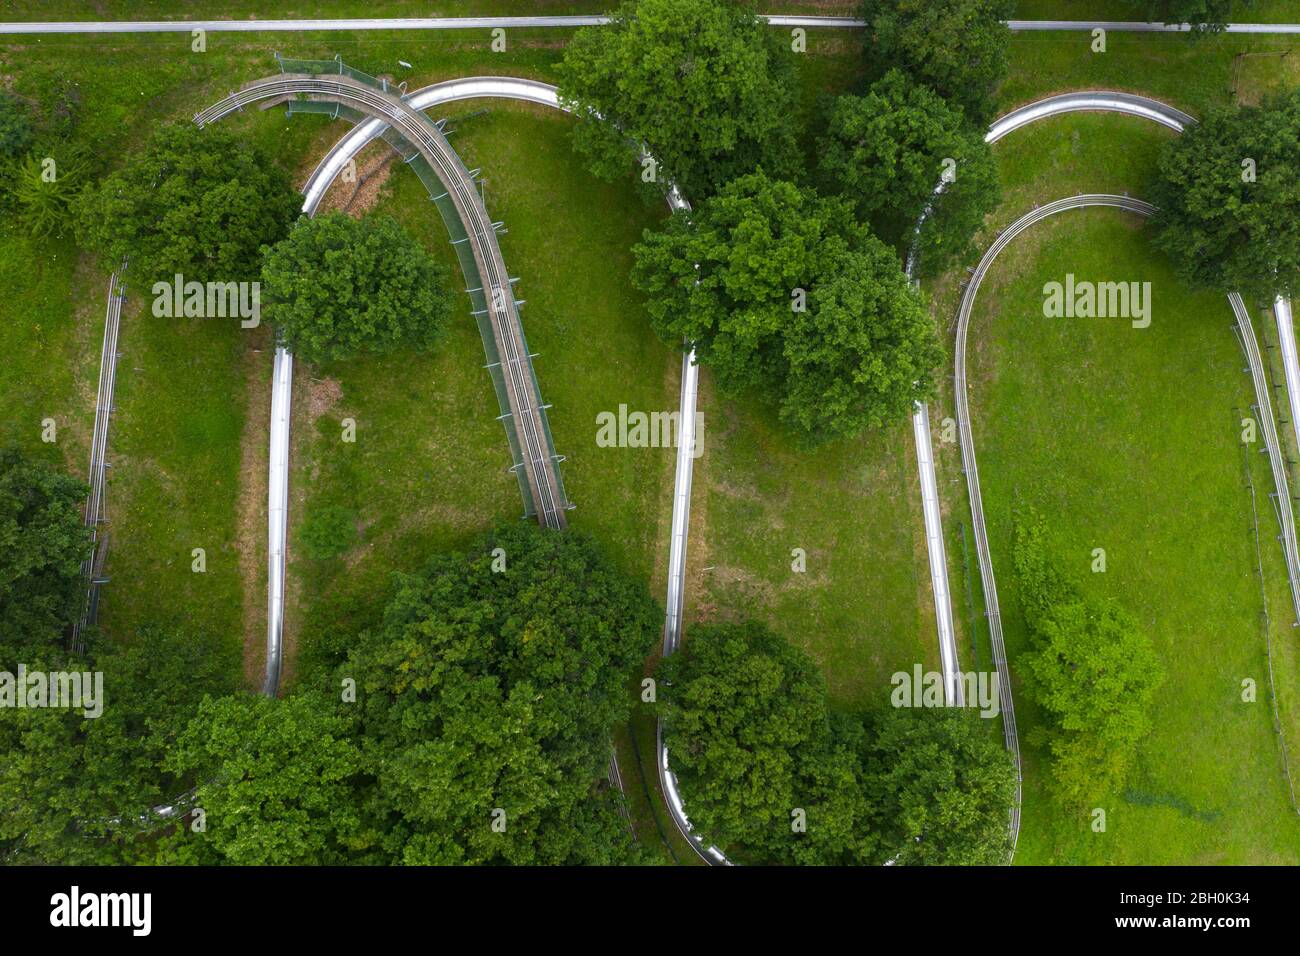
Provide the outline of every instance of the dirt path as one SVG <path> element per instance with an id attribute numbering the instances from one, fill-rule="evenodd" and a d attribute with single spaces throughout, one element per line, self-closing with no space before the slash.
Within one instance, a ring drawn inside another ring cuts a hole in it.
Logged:
<path id="1" fill-rule="evenodd" d="M 266 506 L 268 493 L 269 437 L 273 363 L 273 336 L 268 326 L 248 331 L 248 342 L 241 361 L 245 381 L 246 419 L 240 446 L 240 477 L 236 532 L 243 608 L 242 621 L 244 674 L 251 687 L 261 687 L 265 665 L 267 570 Z"/>

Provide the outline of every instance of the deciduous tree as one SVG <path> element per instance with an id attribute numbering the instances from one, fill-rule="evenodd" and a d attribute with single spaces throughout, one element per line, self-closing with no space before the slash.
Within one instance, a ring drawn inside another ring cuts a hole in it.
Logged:
<path id="1" fill-rule="evenodd" d="M 862 737 L 861 723 L 829 714 L 823 678 L 809 658 L 762 625 L 752 622 L 696 626 L 683 649 L 660 664 L 662 712 L 665 740 L 692 824 L 705 836 L 739 859 L 767 863 L 863 863 L 872 857 L 876 845 L 866 801 L 858 751 Z"/>
<path id="2" fill-rule="evenodd" d="M 793 176 L 799 164 L 792 120 L 795 84 L 790 52 L 756 15 L 730 0 L 628 0 L 614 11 L 611 24 L 580 30 L 568 46 L 559 69 L 560 100 L 578 115 L 573 144 L 596 175 L 612 180 L 645 171 L 636 167 L 638 152 L 645 147 L 656 161 L 654 189 L 659 192 L 670 178 L 695 202 L 705 197 L 732 178 L 762 165 L 775 175 Z"/>
<path id="3" fill-rule="evenodd" d="M 1300 89 L 1266 99 L 1261 106 L 1215 109 L 1165 146 L 1151 198 L 1160 209 L 1155 216 L 1156 244 L 1169 255 L 1181 277 L 1197 286 L 1245 293 L 1270 303 L 1275 295 L 1291 296 L 1300 291 L 1300 232 L 1289 226 L 1300 214 L 1300 139 Z"/>
<path id="4" fill-rule="evenodd" d="M 878 77 L 896 66 L 963 110 L 969 122 L 983 128 L 994 116 L 996 90 L 1007 72 L 1006 50 L 1011 36 L 1004 22 L 1014 14 L 1013 0 L 864 0 L 861 13 L 868 23 L 865 46 L 869 72 Z"/>
<path id="5" fill-rule="evenodd" d="M 1048 726 L 1043 736 L 1052 758 L 1052 791 L 1062 803 L 1073 808 L 1089 806 L 1100 796 L 1121 790 L 1139 744 L 1152 728 L 1151 709 L 1155 693 L 1164 679 L 1163 667 L 1149 639 L 1140 630 L 1135 618 L 1112 601 L 1087 595 L 1062 576 L 1049 552 L 1046 533 L 1037 515 L 1028 515 L 1017 535 L 1015 560 L 1033 643 L 1031 652 L 1022 655 L 1018 667 L 1031 697 L 1048 715 Z"/>
<path id="6" fill-rule="evenodd" d="M 779 407 L 781 419 L 809 444 L 846 436 L 902 418 L 933 392 L 933 370 L 941 360 L 932 318 L 904 275 L 897 255 L 855 220 L 847 204 L 758 172 L 732 182 L 691 216 L 679 212 L 635 248 L 634 284 L 648 295 L 647 306 L 655 331 L 667 343 L 692 342 L 701 363 L 712 367 L 723 390 L 732 394 L 750 389 Z"/>
<path id="7" fill-rule="evenodd" d="M 1015 765 L 996 731 L 969 709 L 889 709 L 879 712 L 871 728 L 867 779 L 885 854 L 898 865 L 1000 865 L 1006 861 L 1010 850 L 1009 817 L 1016 784 Z"/>
<path id="8" fill-rule="evenodd" d="M 618 572 L 583 537 L 524 525 L 501 530 L 463 553 L 439 556 L 422 575 L 402 576 L 381 627 L 360 636 L 335 677 L 355 680 L 358 693 L 355 722 L 375 782 L 370 804 L 381 819 L 383 852 L 393 860 L 410 863 L 575 864 L 629 862 L 640 858 L 606 783 L 612 727 L 626 721 L 632 701 L 627 682 L 658 636 L 661 617 L 643 586 Z"/>
<path id="9" fill-rule="evenodd" d="M 84 526 L 81 511 L 88 490 L 83 483 L 53 466 L 14 447 L 0 449 L 0 647 L 13 652 L 58 641 L 80 614 L 82 597 L 81 565 L 91 552 L 90 531 Z"/>
<path id="10" fill-rule="evenodd" d="M 966 252 L 986 213 L 996 206 L 1000 198 L 996 167 L 982 131 L 965 123 L 959 109 L 949 106 L 935 93 L 894 69 L 861 96 L 843 95 L 831 101 L 827 135 L 820 140 L 818 150 L 821 178 L 828 192 L 839 194 L 852 203 L 860 219 L 870 223 L 878 236 L 900 247 L 904 255 L 915 252 L 922 272 L 935 274 Z M 929 208 L 919 238 L 912 236 L 918 219 Z"/>
<path id="11" fill-rule="evenodd" d="M 105 269 L 115 268 L 129 254 L 134 281 L 145 287 L 182 273 L 186 280 L 227 282 L 256 280 L 260 269 L 261 246 L 281 240 L 298 214 L 301 199 L 292 189 L 287 172 L 237 134 L 219 127 L 198 128 L 191 123 L 174 123 L 160 127 L 142 152 L 130 155 L 125 166 L 104 179 L 97 187 L 85 191 L 76 206 L 82 243 L 101 256 Z"/>
<path id="12" fill-rule="evenodd" d="M 265 315 L 281 333 L 285 344 L 305 361 L 341 359 L 361 353 L 386 353 L 401 345 L 430 348 L 443 329 L 451 309 L 444 268 L 389 215 L 356 219 L 335 211 L 315 218 L 300 218 L 286 239 L 266 251 L 261 280 Z"/>

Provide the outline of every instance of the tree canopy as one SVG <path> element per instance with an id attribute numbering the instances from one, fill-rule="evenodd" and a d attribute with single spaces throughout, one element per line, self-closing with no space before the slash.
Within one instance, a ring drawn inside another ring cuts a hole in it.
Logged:
<path id="1" fill-rule="evenodd" d="M 90 531 L 84 525 L 81 512 L 88 490 L 84 484 L 55 467 L 16 448 L 0 448 L 0 647 L 15 651 L 56 642 L 80 614 L 82 598 L 81 565 L 91 552 Z"/>
<path id="2" fill-rule="evenodd" d="M 912 251 L 914 226 L 928 205 L 930 210 L 915 249 L 925 273 L 936 273 L 970 249 L 971 240 L 985 216 L 1001 200 L 996 167 L 982 132 L 965 123 L 960 110 L 947 104 L 939 96 L 895 68 L 877 82 L 862 96 L 842 95 L 831 102 L 827 133 L 818 143 L 819 168 L 825 188 L 851 202 L 860 219 L 870 223 L 878 236 L 901 247 L 905 255 Z M 934 192 L 943 183 L 942 193 Z"/>
<path id="3" fill-rule="evenodd" d="M 364 352 L 383 354 L 403 344 L 429 349 L 444 328 L 451 309 L 445 269 L 390 216 L 366 216 L 356 220 L 338 211 L 313 218 L 301 217 L 284 240 L 266 250 L 261 274 L 264 312 L 290 349 L 306 361 L 340 359 Z"/>
<path id="4" fill-rule="evenodd" d="M 657 191 L 671 178 L 694 202 L 706 197 L 727 181 L 762 165 L 775 175 L 792 176 L 800 165 L 793 124 L 795 81 L 790 53 L 760 18 L 730 0 L 627 0 L 613 12 L 611 24 L 579 31 L 568 45 L 558 71 L 561 102 L 578 116 L 573 143 L 597 176 L 612 180 L 631 175 L 643 146 L 655 159 Z"/>
<path id="5" fill-rule="evenodd" d="M 77 205 L 78 232 L 83 244 L 100 256 L 106 269 L 116 268 L 124 256 L 130 255 L 132 273 L 143 287 L 182 274 L 186 281 L 227 282 L 256 280 L 261 267 L 261 246 L 281 240 L 298 214 L 301 201 L 282 168 L 240 136 L 217 127 L 200 128 L 188 122 L 160 126 L 143 151 L 128 158 L 126 165 L 80 195 Z"/>
<path id="6" fill-rule="evenodd" d="M 970 123 L 982 128 L 994 117 L 996 89 L 1006 75 L 1010 31 L 1003 22 L 1015 14 L 1013 0 L 864 0 L 861 13 L 867 24 L 865 47 L 868 69 L 877 77 L 897 67 L 961 109 Z"/>
<path id="7" fill-rule="evenodd" d="M 764 626 L 752 623 L 696 626 L 682 650 L 663 661 L 659 669 L 665 741 L 693 825 L 729 852 L 763 863 L 866 862 L 876 852 L 857 754 L 851 724 L 834 740 L 823 679 L 810 659 Z M 795 832 L 792 815 L 799 808 L 807 814 L 807 833 Z"/>
<path id="8" fill-rule="evenodd" d="M 204 696 L 232 693 L 239 664 L 234 644 L 186 628 L 149 626 L 125 642 L 92 642 L 90 657 L 79 657 L 57 647 L 23 653 L 28 669 L 96 671 L 104 673 L 102 714 L 86 720 L 81 710 L 0 708 L 0 789 L 0 861 L 10 863 L 73 864 L 119 864 L 151 859 L 156 845 L 139 837 L 148 828 L 147 809 L 173 800 L 195 782 L 168 770 L 165 763 Z"/>
<path id="9" fill-rule="evenodd" d="M 647 307 L 655 331 L 666 344 L 694 343 L 700 363 L 712 367 L 724 391 L 760 390 L 764 399 L 778 406 L 781 419 L 809 444 L 857 433 L 909 415 L 914 403 L 933 394 L 933 371 L 942 359 L 931 316 L 904 275 L 897 255 L 856 221 L 848 204 L 767 176 L 761 170 L 728 184 L 693 215 L 677 213 L 634 248 L 633 284 L 648 295 Z"/>
<path id="10" fill-rule="evenodd" d="M 333 704 L 310 692 L 281 700 L 243 693 L 204 700 L 196 715 L 166 756 L 166 766 L 177 775 L 199 781 L 195 803 L 203 812 L 203 829 L 182 830 L 164 846 L 164 862 L 219 862 L 240 865 L 339 864 L 347 861 L 349 847 L 365 841 L 352 778 L 363 769 L 359 744 L 350 738 L 348 722 L 333 711 Z"/>
<path id="11" fill-rule="evenodd" d="M 1015 782 L 1014 765 L 994 734 L 970 711 L 887 709 L 862 718 L 830 710 L 822 676 L 808 656 L 757 622 L 697 625 L 682 649 L 660 663 L 660 701 L 666 746 L 693 826 L 740 862 L 849 865 L 1003 863 L 1008 849 L 1008 815 Z"/>
<path id="12" fill-rule="evenodd" d="M 1166 145 L 1159 160 L 1159 173 L 1150 197 L 1159 208 L 1153 219 L 1156 245 L 1168 254 L 1181 278 L 1197 286 L 1239 292 L 1271 302 L 1275 295 L 1291 296 L 1300 291 L 1300 232 L 1290 226 L 1300 215 L 1300 180 L 1294 173 L 1300 166 L 1300 89 L 1266 99 L 1260 106 L 1215 109 Z"/>
<path id="13" fill-rule="evenodd" d="M 1048 549 L 1046 529 L 1040 518 L 1033 514 L 1017 523 L 1015 561 L 1033 648 L 1021 657 L 1020 670 L 1031 698 L 1046 712 L 1050 723 L 1044 739 L 1052 758 L 1052 792 L 1067 807 L 1085 807 L 1103 795 L 1121 790 L 1139 744 L 1152 728 L 1150 712 L 1154 696 L 1165 675 L 1150 640 L 1143 634 L 1133 616 L 1113 602 L 1082 594 L 1056 567 Z"/>
<path id="14" fill-rule="evenodd" d="M 355 679 L 358 697 L 354 720 L 375 783 L 370 801 L 381 822 L 383 855 L 405 863 L 575 864 L 627 862 L 637 854 L 615 796 L 603 784 L 610 757 L 612 728 L 630 713 L 629 679 L 651 648 L 660 630 L 661 616 L 646 591 L 610 566 L 584 537 L 521 525 L 496 532 L 465 553 L 438 557 L 423 575 L 401 577 L 381 626 L 360 636 L 336 674 L 337 680 Z"/>
<path id="15" fill-rule="evenodd" d="M 880 712 L 872 728 L 867 778 L 881 828 L 881 843 L 891 849 L 893 862 L 900 865 L 1002 865 L 1010 853 L 1009 813 L 1015 794 L 1016 774 L 1014 762 L 991 727 L 970 709 L 889 709 Z"/>
<path id="16" fill-rule="evenodd" d="M 464 552 L 439 555 L 422 574 L 399 576 L 380 624 L 352 637 L 344 658 L 304 675 L 291 696 L 273 700 L 237 690 L 238 644 L 179 629 L 147 629 L 125 644 L 93 644 L 87 660 L 54 645 L 25 656 L 30 666 L 103 670 L 107 705 L 95 720 L 73 710 L 0 708 L 0 860 L 7 863 L 394 864 L 608 864 L 646 861 L 623 814 L 622 797 L 607 785 L 612 729 L 628 720 L 634 695 L 629 683 L 659 635 L 662 616 L 642 584 L 624 576 L 579 535 L 518 524 L 483 538 Z M 169 828 L 146 811 L 191 791 L 195 816 Z"/>

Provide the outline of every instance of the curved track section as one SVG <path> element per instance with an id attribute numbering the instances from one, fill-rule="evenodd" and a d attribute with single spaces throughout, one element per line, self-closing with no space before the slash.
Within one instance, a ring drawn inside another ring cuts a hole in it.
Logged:
<path id="1" fill-rule="evenodd" d="M 693 470 L 698 386 L 698 370 L 693 349 L 687 349 L 683 357 L 679 412 L 680 428 L 675 470 L 666 607 L 664 654 L 671 654 L 679 647 L 684 593 L 685 563 Z M 435 84 L 407 94 L 403 101 L 412 109 L 425 110 L 444 104 L 478 98 L 519 100 L 565 111 L 555 86 L 534 80 L 510 77 L 466 77 Z M 356 125 L 327 152 L 304 185 L 304 212 L 313 213 L 337 176 L 365 146 L 383 134 L 389 123 L 384 119 L 372 116 Z M 675 827 L 705 863 L 726 865 L 729 861 L 717 847 L 709 846 L 694 832 L 684 812 L 675 777 L 670 768 L 660 726 L 657 730 L 657 763 L 660 782 Z M 666 200 L 673 211 L 690 211 L 690 206 L 674 183 L 667 192 Z M 279 620 L 283 619 L 282 588 L 278 604 Z M 279 515 L 280 535 L 283 541 L 284 515 Z M 288 424 L 282 428 L 287 446 Z M 614 763 L 610 776 L 619 773 Z M 273 511 L 270 520 L 278 520 Z M 277 613 L 273 602 L 272 617 Z"/>
<path id="2" fill-rule="evenodd" d="M 991 124 L 985 138 L 986 143 L 995 143 L 1009 133 L 1042 119 L 1074 112 L 1114 112 L 1150 120 L 1179 132 L 1196 122 L 1194 117 L 1168 104 L 1143 95 L 1114 91 L 1079 91 L 1047 97 L 1019 107 L 997 119 Z"/>
<path id="3" fill-rule="evenodd" d="M 959 308 L 955 352 L 954 391 L 964 471 L 967 475 L 968 493 L 995 663 L 998 670 L 1006 747 L 1014 753 L 1019 777 L 1020 755 L 993 567 L 988 541 L 968 404 L 966 362 L 969 322 L 980 284 L 1000 252 L 1025 229 L 1042 220 L 1063 211 L 1093 207 L 1116 208 L 1149 218 L 1156 208 L 1140 199 L 1107 194 L 1086 194 L 1058 200 L 1030 211 L 1002 232 L 981 259 L 963 293 Z M 1280 504 L 1278 509 L 1283 528 L 1283 539 L 1294 596 L 1296 589 L 1296 551 L 1294 522 L 1289 504 L 1289 489 L 1274 423 L 1268 383 L 1249 314 L 1239 294 L 1231 293 L 1228 297 L 1237 321 L 1237 326 L 1249 364 L 1262 428 L 1265 436 Z M 1018 781 L 1012 820 L 1013 853 L 1019 830 L 1021 789 Z"/>
<path id="4" fill-rule="evenodd" d="M 197 125 L 206 125 L 254 101 L 301 95 L 334 99 L 370 114 L 378 113 L 393 119 L 444 183 L 470 238 L 481 277 L 504 294 L 490 298 L 493 333 L 507 373 L 504 377 L 532 499 L 544 524 L 564 526 L 563 502 L 553 457 L 548 453 L 541 401 L 532 386 L 529 359 L 516 306 L 491 220 L 463 167 L 439 132 L 421 114 L 396 98 L 350 78 L 281 75 L 256 82 L 195 116 Z M 268 484 L 268 612 L 264 694 L 275 695 L 281 677 L 286 563 L 289 435 L 293 358 L 288 350 L 277 344 L 274 364 Z M 304 212 L 312 216 L 325 190 L 320 189 L 305 195 Z"/>
<path id="5" fill-rule="evenodd" d="M 941 515 L 934 464 L 928 407 L 918 403 L 913 419 L 941 661 L 946 704 L 964 704 L 954 630 Z M 1115 112 L 1149 120 L 1178 132 L 1195 123 L 1194 117 L 1166 103 L 1138 94 L 1104 90 L 1071 92 L 1043 98 L 1014 109 L 991 123 L 984 140 L 992 145 L 1010 133 L 1042 119 L 1077 112 Z M 1015 759 L 1018 780 L 1015 805 L 1012 812 L 1012 853 L 1018 838 L 1021 791 L 1020 775 L 1021 763 L 1010 689 L 1010 680 L 1001 646 L 1001 626 L 998 618 L 995 657 L 1001 688 L 1005 740 Z M 992 596 L 988 612 L 991 622 L 997 613 L 991 563 L 981 554 L 981 573 L 985 591 Z M 914 282 L 918 258 L 915 241 L 906 261 L 906 273 Z M 932 210 L 928 204 L 913 230 L 918 237 Z M 1300 590 L 1293 576 L 1292 591 L 1300 618 Z M 977 476 L 968 475 L 968 483 L 975 482 L 973 496 L 978 496 Z M 946 184 L 942 179 L 932 195 L 940 196 Z M 959 390 L 960 401 L 964 402 L 964 394 Z M 982 537 L 982 526 L 976 535 Z"/>
<path id="6" fill-rule="evenodd" d="M 975 450 L 969 415 L 966 372 L 967 335 L 971 311 L 982 280 L 1001 251 L 1027 227 L 1060 211 L 1091 206 L 1113 206 L 1146 215 L 1153 213 L 1155 208 L 1139 200 L 1105 195 L 1072 197 L 1042 206 L 1021 217 L 999 236 L 981 259 L 964 290 L 959 309 L 954 362 L 955 366 L 954 395 L 963 465 L 966 475 L 972 523 L 985 599 L 993 656 L 999 679 L 1000 707 L 1002 713 L 1005 745 L 1014 757 L 1017 773 L 1017 786 L 1011 819 L 1012 853 L 1018 840 L 1022 791 L 1022 766 L 995 579 L 985 523 Z"/>
<path id="7" fill-rule="evenodd" d="M 946 705 L 965 706 L 955 634 L 941 508 L 937 487 L 928 406 L 918 402 L 913 415 L 913 422 L 938 641 Z M 1180 132 L 1195 121 L 1193 117 L 1172 106 L 1142 95 L 1113 91 L 1084 91 L 1051 96 L 1022 106 L 993 121 L 984 140 L 991 145 L 1010 133 L 1041 119 L 1073 112 L 1117 112 L 1150 120 Z M 914 283 L 918 262 L 916 241 L 906 259 L 905 270 Z M 912 232 L 917 238 L 932 210 L 928 204 Z M 933 192 L 933 198 L 941 195 L 947 183 L 941 180 Z"/>
<path id="8" fill-rule="evenodd" d="M 518 437 L 533 505 L 544 525 L 563 528 L 565 507 L 554 456 L 547 444 L 543 405 L 532 383 L 531 364 L 511 286 L 494 228 L 471 178 L 441 133 L 420 111 L 398 97 L 351 77 L 284 74 L 252 82 L 194 118 L 200 126 L 261 100 L 286 100 L 296 97 L 342 104 L 381 120 L 401 134 L 417 150 L 439 178 L 467 231 L 476 264 L 486 290 L 490 288 L 488 311 L 502 364 L 511 420 Z"/>

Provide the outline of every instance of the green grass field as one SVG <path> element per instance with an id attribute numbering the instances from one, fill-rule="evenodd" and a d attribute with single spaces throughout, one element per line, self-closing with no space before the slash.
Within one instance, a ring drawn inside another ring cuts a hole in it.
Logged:
<path id="1" fill-rule="evenodd" d="M 74 306 L 73 290 L 77 283 L 78 252 L 71 240 L 35 241 L 16 234 L 0 234 L 0 345 L 8 359 L 0 367 L 0 441 L 43 454 L 84 479 L 94 415 L 94 399 L 106 302 L 107 276 L 91 275 L 98 283 L 95 297 L 79 311 Z M 54 443 L 42 441 L 45 419 L 55 420 Z"/>
<path id="2" fill-rule="evenodd" d="M 937 668 L 937 650 L 910 420 L 885 430 L 811 452 L 801 451 L 769 410 L 757 408 L 753 399 L 727 401 L 706 385 L 701 394 L 705 445 L 696 470 L 687 581 L 687 622 L 736 616 L 761 618 L 820 662 L 834 705 L 857 710 L 880 702 L 888 691 L 890 674 L 918 663 Z M 806 572 L 792 571 L 796 548 L 806 553 Z"/>
<path id="3" fill-rule="evenodd" d="M 802 454 L 754 401 L 720 399 L 704 374 L 705 455 L 697 464 L 688 585 L 688 620 L 756 612 L 822 662 L 836 706 L 855 709 L 881 699 L 892 671 L 938 660 L 909 423 L 856 442 Z M 663 211 L 641 207 L 625 188 L 596 183 L 573 163 L 562 117 L 495 103 L 484 116 L 458 105 L 453 143 L 487 179 L 488 208 L 510 228 L 501 245 L 526 304 L 522 312 L 575 511 L 569 517 L 662 599 L 672 451 L 595 447 L 597 411 L 676 408 L 678 357 L 655 340 L 626 278 L 631 244 Z M 110 432 L 112 544 L 102 618 L 116 636 L 154 619 L 192 620 L 222 639 L 257 644 L 264 601 L 265 448 L 270 364 L 267 339 L 223 325 L 153 318 L 137 295 L 123 322 L 117 413 Z M 439 350 L 296 370 L 291 542 L 315 509 L 338 505 L 356 514 L 358 545 L 342 558 L 320 562 L 292 553 L 289 651 L 307 650 L 374 618 L 393 568 L 415 569 L 429 551 L 459 545 L 493 522 L 516 520 L 521 508 L 476 329 L 463 296 Z M 1165 609 L 1151 632 L 1168 654 L 1180 633 L 1232 633 L 1234 654 L 1205 658 L 1220 645 L 1207 636 L 1162 693 L 1162 729 L 1149 745 L 1141 782 L 1098 843 L 1047 817 L 1030 784 L 1021 859 L 1139 861 L 1185 852 L 1201 860 L 1294 858 L 1295 832 L 1277 824 L 1277 764 L 1263 703 L 1242 715 L 1213 693 L 1233 668 L 1257 675 L 1263 633 L 1246 627 L 1260 601 L 1258 582 L 1224 594 L 1243 601 L 1193 627 L 1191 604 Z M 101 157 L 127 154 L 163 119 L 184 119 L 246 81 L 275 71 L 272 55 L 332 58 L 418 86 L 453 76 L 493 73 L 549 78 L 568 31 L 510 31 L 507 53 L 490 53 L 487 33 L 211 34 L 206 53 L 192 53 L 188 34 L 0 39 L 0 71 L 20 94 L 37 98 L 60 78 L 73 79 L 84 103 L 80 135 Z M 0 236 L 0 324 L 10 360 L 0 372 L 1 433 L 85 472 L 107 277 L 67 240 L 42 245 Z M 1110 36 L 1107 54 L 1092 54 L 1086 34 L 1017 34 L 1002 100 L 1007 107 L 1048 92 L 1091 86 L 1144 90 L 1195 112 L 1275 86 L 1274 58 L 1237 55 L 1290 49 L 1285 38 Z M 1197 595 L 1191 555 L 1213 561 L 1206 572 L 1238 575 L 1254 566 L 1249 504 L 1229 426 L 1247 388 L 1222 297 L 1170 302 L 1213 329 L 1182 352 L 1228 371 L 1180 368 L 1216 419 L 1184 414 L 1160 447 L 1185 466 L 1212 457 L 1214 486 L 1237 505 L 1230 526 L 1206 525 L 1222 555 L 1161 549 L 1174 566 L 1105 578 L 1123 600 L 1164 598 L 1152 581 L 1181 580 Z M 1164 132 L 1138 120 L 1078 115 L 1021 132 L 998 146 L 1007 200 L 989 222 L 1001 226 L 1035 203 L 1089 188 L 1142 192 Z M 692 859 L 655 798 L 653 719 L 644 707 L 617 739 L 639 833 L 683 862 Z M 301 177 L 344 126 L 276 111 L 228 118 Z M 819 95 L 852 87 L 861 71 L 856 32 L 813 33 L 798 95 L 801 120 L 812 120 Z M 269 12 L 251 1 L 231 10 L 248 15 L 444 15 L 523 12 L 523 0 L 449 0 L 433 11 L 385 1 L 359 12 L 345 2 Z M 400 168 L 379 202 L 451 266 L 444 229 L 415 176 Z M 957 520 L 965 510 L 953 446 L 937 446 L 958 623 L 971 618 Z M 1159 270 L 1140 239 L 1105 215 L 1079 239 L 1115 241 L 1116 264 Z M 989 277 L 983 327 L 992 344 L 977 359 L 1022 358 L 1023 340 L 1004 337 L 992 318 L 1001 294 L 1018 294 L 999 274 Z M 7 18 L 126 17 L 125 6 L 15 4 Z M 1068 546 L 1093 531 L 1069 490 L 1043 488 Z M 1005 431 L 1005 476 L 985 475 L 986 498 L 1013 493 L 1025 470 L 1017 431 Z M 1166 543 L 1189 529 L 1187 512 L 1151 506 L 1151 542 Z M 1053 259 L 1012 248 L 1003 267 L 1022 269 L 1027 297 Z M 1265 547 L 1265 582 L 1275 622 L 1289 603 L 1276 556 Z M 1132 448 L 1149 422 L 1121 405 L 1105 411 Z M 1173 777 L 1173 758 L 1209 728 L 1191 780 Z M 1058 474 L 1126 485 L 1091 460 L 1070 471 L 1067 448 Z M 1173 376 L 1163 358 L 1114 347 L 1110 357 Z M 1071 16 L 1072 4 L 1024 1 L 1017 16 Z M 1275 632 L 1286 675 L 1298 671 L 1290 627 Z M 950 317 L 956 275 L 935 284 L 937 314 Z M 129 16 L 179 16 L 174 2 L 132 5 Z M 1173 694 L 1210 694 L 1214 724 Z M 1030 382 L 986 398 L 1019 409 Z M 60 424 L 56 447 L 39 443 L 40 420 L 48 415 Z M 1295 729 L 1295 677 L 1281 686 L 1289 728 Z M 1211 455 L 1202 421 L 1223 420 L 1223 436 Z M 556 1 L 545 12 L 587 12 L 586 0 Z M 1278 3 L 1265 3 L 1258 17 L 1300 19 Z M 190 572 L 191 548 L 207 549 L 207 574 Z M 791 572 L 791 548 L 807 551 L 807 573 Z M 357 443 L 339 440 L 344 417 L 357 420 Z M 1018 428 L 1011 413 L 984 417 L 990 427 Z M 1271 516 L 1260 498 L 1264 545 Z M 1072 257 L 1113 253 L 1070 247 Z M 647 779 L 634 786 L 638 754 Z M 1064 343 L 1034 345 L 1046 357 Z M 1228 773 L 1247 779 L 1224 791 Z M 1257 456 L 1256 489 L 1267 487 Z M 1007 553 L 995 534 L 995 561 Z"/>
<path id="4" fill-rule="evenodd" d="M 1238 698 L 1243 677 L 1266 683 L 1261 612 L 1249 495 L 1244 486 L 1238 419 L 1251 399 L 1240 350 L 1229 329 L 1231 314 L 1222 295 L 1187 292 L 1151 251 L 1137 223 L 1116 212 L 1066 213 L 1026 235 L 983 289 L 972 324 L 972 418 L 1011 667 L 1027 644 L 1009 559 L 1013 506 L 1031 503 L 1047 517 L 1069 569 L 1089 591 L 1114 597 L 1136 614 L 1164 660 L 1169 677 L 1155 701 L 1155 732 L 1146 742 L 1127 790 L 1107 799 L 1108 827 L 1104 835 L 1091 832 L 1088 819 L 1057 814 L 1042 791 L 1045 766 L 1032 742 L 1040 716 L 1022 693 L 1016 700 L 1027 770 L 1020 862 L 1163 863 L 1293 863 L 1300 854 L 1300 822 L 1288 804 L 1267 697 L 1248 705 Z M 1042 285 L 1070 271 L 1080 278 L 1151 281 L 1154 319 L 1149 329 L 1134 331 L 1126 320 L 1047 320 L 1042 317 Z M 1089 574 L 1092 548 L 1107 549 L 1107 573 Z"/>

